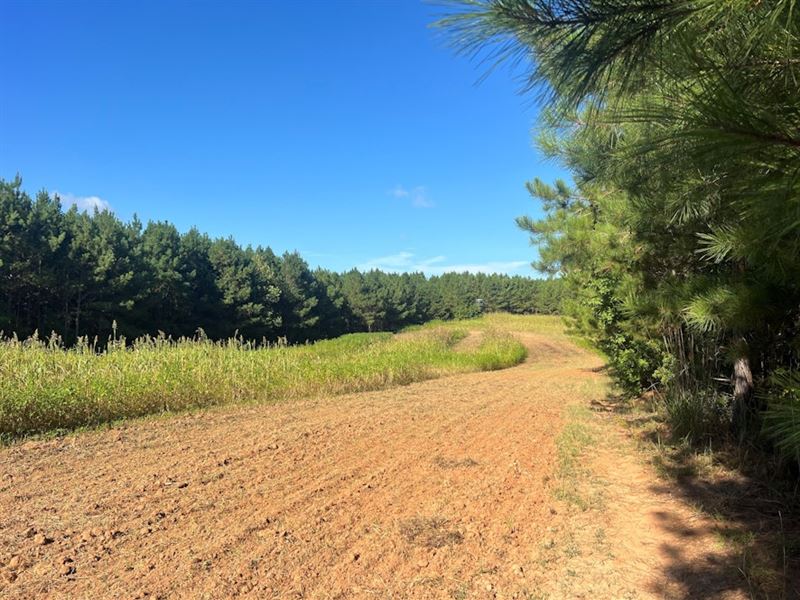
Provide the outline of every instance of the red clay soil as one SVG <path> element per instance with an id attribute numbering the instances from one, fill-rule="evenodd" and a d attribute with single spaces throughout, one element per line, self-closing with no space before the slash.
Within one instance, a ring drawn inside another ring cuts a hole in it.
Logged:
<path id="1" fill-rule="evenodd" d="M 658 515 L 682 515 L 678 501 L 649 490 L 653 474 L 617 449 L 597 466 L 612 489 L 610 509 L 581 511 L 555 499 L 557 440 L 567 404 L 601 399 L 603 378 L 597 358 L 561 340 L 520 333 L 531 350 L 527 363 L 504 371 L 453 376 L 384 391 L 273 405 L 234 407 L 160 419 L 136 420 L 116 429 L 79 434 L 56 440 L 25 442 L 0 450 L 0 597 L 9 598 L 626 598 L 694 597 L 709 590 L 688 586 L 672 568 L 676 561 L 708 551 L 708 536 L 683 521 L 677 533 L 661 526 Z M 740 597 L 735 585 L 723 584 L 720 597 Z M 624 480 L 614 481 L 615 465 L 621 463 Z"/>

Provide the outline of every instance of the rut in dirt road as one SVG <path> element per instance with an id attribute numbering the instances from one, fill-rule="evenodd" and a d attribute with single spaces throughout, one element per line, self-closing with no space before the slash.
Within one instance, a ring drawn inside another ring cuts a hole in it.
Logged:
<path id="1" fill-rule="evenodd" d="M 0 591 L 7 598 L 230 598 L 529 598 L 543 590 L 556 597 L 614 597 L 645 590 L 643 582 L 613 575 L 620 562 L 589 561 L 595 568 L 576 589 L 555 582 L 554 545 L 563 543 L 554 524 L 567 518 L 553 494 L 557 456 L 556 442 L 566 404 L 602 395 L 606 377 L 598 372 L 599 358 L 560 339 L 520 333 L 531 353 L 526 364 L 502 371 L 454 376 L 383 391 L 265 406 L 228 408 L 176 417 L 138 421 L 110 431 L 92 432 L 54 441 L 26 442 L 0 451 L 0 559 L 5 566 Z"/>

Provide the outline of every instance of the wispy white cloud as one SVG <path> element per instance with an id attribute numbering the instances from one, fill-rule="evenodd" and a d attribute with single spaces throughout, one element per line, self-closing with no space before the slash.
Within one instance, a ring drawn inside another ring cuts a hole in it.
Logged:
<path id="1" fill-rule="evenodd" d="M 517 274 L 522 268 L 530 266 L 530 261 L 523 260 L 521 261 L 492 261 L 480 263 L 454 264 L 434 267 L 439 273 L 450 272 L 491 273 L 508 274 Z"/>
<path id="2" fill-rule="evenodd" d="M 490 261 L 483 263 L 449 263 L 446 256 L 436 256 L 428 258 L 417 257 L 413 252 L 403 251 L 395 254 L 371 259 L 357 266 L 361 270 L 377 269 L 389 272 L 422 272 L 428 275 L 438 275 L 449 272 L 491 273 L 512 274 L 518 274 L 524 267 L 529 266 L 530 262 L 525 260 L 511 261 Z"/>
<path id="3" fill-rule="evenodd" d="M 430 198 L 426 186 L 416 186 L 410 189 L 398 184 L 387 193 L 397 199 L 404 199 L 410 201 L 411 205 L 417 208 L 430 208 L 435 205 Z"/>
<path id="4" fill-rule="evenodd" d="M 398 184 L 393 188 L 389 192 L 389 194 L 398 199 L 408 197 L 409 191 L 402 186 Z"/>
<path id="5" fill-rule="evenodd" d="M 403 269 L 412 265 L 414 256 L 412 253 L 403 251 L 396 254 L 371 259 L 359 266 L 359 268 L 370 269 L 375 268 L 379 268 L 384 270 Z"/>
<path id="6" fill-rule="evenodd" d="M 60 198 L 63 207 L 69 207 L 73 205 L 81 211 L 86 211 L 93 213 L 95 209 L 99 211 L 113 211 L 110 203 L 97 196 L 78 196 L 68 193 L 63 193 L 56 191 L 53 193 Z"/>

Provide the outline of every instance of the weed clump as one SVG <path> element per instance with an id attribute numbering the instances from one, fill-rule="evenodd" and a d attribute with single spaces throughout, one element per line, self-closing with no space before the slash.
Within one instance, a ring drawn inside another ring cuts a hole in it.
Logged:
<path id="1" fill-rule="evenodd" d="M 411 544 L 428 548 L 437 548 L 463 543 L 463 534 L 457 530 L 449 527 L 449 520 L 438 517 L 425 518 L 421 517 L 416 517 L 401 523 L 400 531 L 404 538 Z"/>

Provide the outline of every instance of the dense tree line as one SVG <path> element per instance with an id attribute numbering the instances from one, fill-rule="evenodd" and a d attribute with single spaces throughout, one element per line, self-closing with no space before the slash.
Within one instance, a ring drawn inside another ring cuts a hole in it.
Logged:
<path id="1" fill-rule="evenodd" d="M 237 334 L 255 340 L 284 338 L 296 342 L 330 337 L 349 332 L 391 330 L 435 319 L 463 318 L 478 315 L 482 310 L 521 313 L 556 313 L 560 302 L 560 282 L 501 275 L 450 273 L 429 278 L 420 273 L 402 274 L 354 270 L 341 274 L 321 269 L 313 271 L 296 251 L 278 256 L 269 247 L 241 247 L 231 238 L 213 239 L 195 229 L 182 234 L 169 222 L 150 222 L 145 226 L 136 218 L 126 224 L 108 210 L 88 214 L 73 207 L 64 212 L 58 198 L 43 192 L 32 198 L 22 190 L 20 178 L 12 182 L 0 181 L 0 330 L 26 337 L 36 331 L 43 336 L 55 331 L 69 343 L 81 336 L 108 338 L 116 321 L 116 335 L 130 338 L 161 332 L 175 337 L 195 335 L 199 329 L 216 340 Z"/>
<path id="2" fill-rule="evenodd" d="M 526 90 L 535 90 L 551 102 L 541 121 L 540 147 L 572 172 L 574 183 L 532 181 L 529 191 L 544 203 L 545 219 L 519 218 L 519 226 L 530 232 L 541 250 L 540 269 L 564 276 L 570 298 L 566 311 L 575 327 L 607 354 L 619 382 L 631 393 L 650 387 L 662 388 L 675 425 L 696 438 L 706 435 L 722 418 L 738 440 L 763 436 L 795 459 L 800 458 L 800 69 L 800 12 L 793 1 L 703 0 L 467 0 L 441 23 L 449 28 L 460 48 L 474 54 L 491 48 L 492 58 L 521 58 L 528 68 Z"/>

